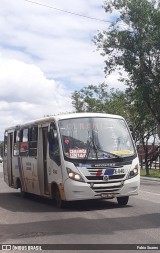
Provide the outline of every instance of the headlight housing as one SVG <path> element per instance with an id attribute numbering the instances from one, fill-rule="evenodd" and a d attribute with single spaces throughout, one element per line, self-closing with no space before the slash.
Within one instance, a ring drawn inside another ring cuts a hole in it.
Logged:
<path id="1" fill-rule="evenodd" d="M 68 173 L 69 178 L 76 181 L 84 182 L 84 181 L 80 174 L 77 173 L 72 171 L 70 168 L 66 168 Z"/>
<path id="2" fill-rule="evenodd" d="M 134 177 L 138 175 L 139 173 L 139 165 L 137 164 L 133 169 L 128 172 L 127 179 L 133 178 Z"/>

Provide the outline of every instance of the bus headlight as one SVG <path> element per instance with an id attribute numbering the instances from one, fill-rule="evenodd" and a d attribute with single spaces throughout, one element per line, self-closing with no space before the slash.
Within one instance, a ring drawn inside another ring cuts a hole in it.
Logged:
<path id="1" fill-rule="evenodd" d="M 133 169 L 129 171 L 127 178 L 128 179 L 132 178 L 138 175 L 139 171 L 139 168 L 138 163 Z"/>
<path id="2" fill-rule="evenodd" d="M 72 171 L 71 169 L 67 168 L 66 167 L 68 174 L 69 178 L 73 180 L 78 181 L 84 182 L 84 181 L 80 174 L 77 173 Z"/>

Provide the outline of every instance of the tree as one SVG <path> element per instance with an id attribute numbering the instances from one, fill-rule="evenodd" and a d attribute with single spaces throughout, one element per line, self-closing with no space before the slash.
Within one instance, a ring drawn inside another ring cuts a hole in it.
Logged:
<path id="1" fill-rule="evenodd" d="M 102 55 L 106 57 L 105 64 L 105 72 L 107 76 L 113 71 L 119 67 L 119 70 L 124 69 L 127 73 L 129 77 L 121 79 L 123 81 L 127 84 L 130 89 L 134 90 L 141 95 L 144 102 L 159 126 L 160 126 L 160 53 L 160 31 L 159 27 L 160 21 L 160 13 L 158 1 L 136 0 L 109 0 L 105 1 L 104 8 L 107 14 L 115 10 L 119 12 L 119 16 L 115 22 L 113 22 L 108 31 L 99 32 L 97 36 L 95 36 L 94 41 L 98 49 L 102 50 Z"/>
<path id="2" fill-rule="evenodd" d="M 109 89 L 107 84 L 103 83 L 102 84 L 96 85 L 90 85 L 87 87 L 82 88 L 80 91 L 75 91 L 72 95 L 72 102 L 74 109 L 75 107 L 76 112 L 101 112 L 113 114 L 117 114 L 125 117 L 126 119 L 127 115 L 126 110 L 126 106 L 125 93 L 122 91 L 111 89 Z"/>
<path id="3" fill-rule="evenodd" d="M 131 123 L 133 127 L 135 132 L 135 136 L 136 142 L 140 142 L 143 138 L 148 138 L 148 139 L 156 133 L 157 133 L 157 123 L 155 119 L 153 117 L 145 102 L 143 101 L 142 94 L 138 92 L 136 91 L 138 90 L 127 89 L 126 92 L 126 97 L 128 105 L 128 112 L 130 123 Z"/>
<path id="4" fill-rule="evenodd" d="M 126 91 L 126 96 L 128 104 L 128 112 L 130 122 L 133 127 L 135 136 L 135 143 L 136 143 L 141 162 L 145 164 L 146 174 L 147 175 L 151 174 L 150 173 L 149 169 L 149 161 L 151 157 L 149 145 L 152 139 L 152 146 L 153 148 L 152 153 L 152 157 L 154 157 L 156 151 L 154 147 L 155 147 L 155 142 L 157 134 L 157 123 L 155 119 L 153 117 L 145 102 L 144 102 L 142 98 L 142 94 L 138 93 L 136 90 L 128 89 Z M 139 152 L 139 150 L 143 150 L 143 157 Z M 143 160 L 143 162 L 141 158 L 145 159 Z"/>
<path id="5" fill-rule="evenodd" d="M 156 129 L 156 123 L 155 119 L 151 115 L 150 111 L 144 102 L 140 93 L 131 89 L 127 89 L 125 92 L 108 88 L 107 84 L 103 83 L 99 85 L 90 85 L 81 89 L 80 91 L 75 91 L 72 95 L 72 103 L 77 113 L 78 112 L 101 112 L 115 114 L 123 116 L 129 124 L 133 126 L 134 131 L 135 135 L 135 141 L 138 146 L 143 148 L 144 157 L 145 161 L 146 175 L 149 175 L 149 167 L 148 160 L 150 155 L 148 147 L 148 142 L 151 136 L 155 135 Z"/>

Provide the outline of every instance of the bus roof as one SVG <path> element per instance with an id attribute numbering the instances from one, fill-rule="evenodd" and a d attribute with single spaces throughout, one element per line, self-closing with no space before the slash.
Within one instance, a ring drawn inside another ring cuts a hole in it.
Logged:
<path id="1" fill-rule="evenodd" d="M 56 121 L 64 119 L 82 118 L 87 117 L 99 117 L 116 118 L 123 119 L 123 117 L 118 115 L 109 114 L 103 113 L 67 113 L 69 114 L 65 113 L 67 114 L 61 114 L 53 116 L 49 116 L 41 118 L 22 124 L 10 127 L 5 129 L 5 131 L 18 128 L 26 127 L 32 125 L 37 125 L 43 123 L 48 123 L 54 120 Z"/>
<path id="2" fill-rule="evenodd" d="M 54 116 L 58 119 L 67 119 L 74 118 L 89 117 L 102 117 L 117 118 L 123 118 L 120 116 L 111 114 L 101 113 L 89 113 L 85 112 L 87 113 L 75 113 L 65 114 Z"/>

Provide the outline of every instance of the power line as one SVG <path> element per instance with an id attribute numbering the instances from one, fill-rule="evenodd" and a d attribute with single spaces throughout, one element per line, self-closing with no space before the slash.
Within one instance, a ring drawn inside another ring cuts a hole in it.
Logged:
<path id="1" fill-rule="evenodd" d="M 36 2 L 29 0 L 25 0 L 23 1 L 29 2 L 33 4 L 39 5 L 45 7 L 58 11 L 64 12 L 70 14 L 78 16 L 85 18 L 94 20 L 103 22 L 107 23 L 111 23 L 111 22 L 106 20 L 100 19 L 97 18 L 84 15 L 72 12 L 61 9 L 51 6 Z"/>

